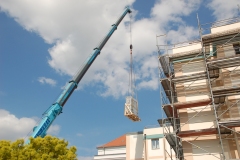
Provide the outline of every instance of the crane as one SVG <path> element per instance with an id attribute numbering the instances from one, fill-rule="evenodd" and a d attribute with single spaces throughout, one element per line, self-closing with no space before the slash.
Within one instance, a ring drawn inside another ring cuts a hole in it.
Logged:
<path id="1" fill-rule="evenodd" d="M 131 13 L 132 12 L 129 7 L 126 7 L 124 11 L 120 17 L 118 19 L 112 26 L 110 30 L 100 43 L 93 51 L 84 63 L 77 73 L 69 83 L 67 84 L 62 92 L 55 102 L 44 112 L 41 120 L 38 126 L 37 126 L 33 128 L 33 133 L 30 135 L 34 138 L 38 137 L 39 136 L 43 137 L 45 136 L 47 131 L 53 122 L 57 117 L 58 115 L 62 113 L 63 107 L 75 89 L 77 88 L 78 84 L 81 80 L 89 68 L 96 58 L 100 53 L 102 49 L 123 19 L 126 15 L 127 13 Z M 29 143 L 29 141 L 26 142 Z"/>

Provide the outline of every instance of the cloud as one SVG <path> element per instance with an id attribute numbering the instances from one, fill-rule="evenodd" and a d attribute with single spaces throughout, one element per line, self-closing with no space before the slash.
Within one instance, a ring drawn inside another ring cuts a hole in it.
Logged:
<path id="1" fill-rule="evenodd" d="M 229 0 L 231 1 L 223 0 L 211 0 L 211 1 L 208 5 L 208 6 L 212 11 L 213 9 L 213 15 L 217 18 L 215 19 L 220 20 L 228 18 L 232 18 L 236 16 L 237 16 L 238 12 L 238 6 L 236 5 L 240 4 L 239 1 L 240 0 Z"/>
<path id="2" fill-rule="evenodd" d="M 60 130 L 60 125 L 54 124 L 56 125 L 51 125 L 48 130 L 47 133 L 48 134 L 54 135 L 58 135 L 58 134 Z"/>
<path id="3" fill-rule="evenodd" d="M 20 138 L 24 138 L 27 136 L 28 132 L 32 130 L 32 129 L 36 123 L 36 122 L 33 118 L 21 117 L 23 118 L 18 118 L 14 115 L 5 110 L 1 109 L 0 110 L 0 139 L 11 140 L 15 140 Z"/>
<path id="4" fill-rule="evenodd" d="M 78 138 L 79 137 L 82 137 L 84 135 L 80 133 L 77 133 Z"/>
<path id="5" fill-rule="evenodd" d="M 22 138 L 26 138 L 35 125 L 37 125 L 37 121 L 36 118 L 29 118 L 25 117 L 19 118 L 12 114 L 8 111 L 3 109 L 0 109 L 0 139 L 10 140 L 14 141 L 17 139 Z M 48 133 L 51 134 L 55 134 L 55 135 L 59 132 L 60 128 L 60 126 L 58 125 L 53 125 L 49 128 Z"/>
<path id="6" fill-rule="evenodd" d="M 49 1 L 45 0 L 34 2 L 26 0 L 18 1 L 16 0 L 0 1 L 0 7 L 1 11 L 6 12 L 27 30 L 38 34 L 48 43 L 53 44 L 53 48 L 49 48 L 49 55 L 48 64 L 60 74 L 65 74 L 71 76 L 75 75 L 77 70 L 104 36 L 106 35 L 112 25 L 122 13 L 125 6 L 134 4 L 134 0 L 130 0 L 126 1 L 118 0 L 87 1 L 83 0 L 63 0 L 60 2 L 56 0 Z M 170 41 L 176 42 L 195 37 L 194 28 L 186 24 L 181 17 L 190 15 L 193 11 L 198 9 L 201 1 L 197 0 L 193 1 L 189 0 L 183 0 L 179 1 L 173 0 L 157 0 L 151 11 L 150 18 L 145 18 L 138 20 L 133 17 L 132 24 L 133 55 L 137 84 L 137 88 L 142 89 L 157 89 L 158 85 L 158 64 L 156 52 L 156 34 L 171 33 L 168 37 Z M 79 87 L 83 87 L 89 85 L 96 87 L 97 91 L 96 93 L 103 97 L 112 96 L 116 98 L 126 95 L 128 91 L 130 54 L 129 53 L 130 38 L 129 29 L 129 17 L 126 16 L 123 21 L 105 46 L 82 80 Z M 54 82 L 48 82 L 44 78 L 41 83 L 46 83 L 54 85 Z M 134 11 L 133 16 L 138 12 Z"/>
<path id="7" fill-rule="evenodd" d="M 39 77 L 38 80 L 40 83 L 44 84 L 48 84 L 52 86 L 55 86 L 57 82 L 54 80 L 50 78 L 43 77 Z"/>
<path id="8" fill-rule="evenodd" d="M 193 37 L 196 39 L 199 39 L 199 34 L 198 29 L 191 26 L 187 26 L 181 25 L 183 26 L 179 26 L 177 30 L 170 30 L 167 35 L 168 36 L 167 39 L 173 44 L 175 44 L 181 42 L 185 42 L 190 40 L 194 38 Z"/>
<path id="9" fill-rule="evenodd" d="M 156 4 L 154 6 L 151 11 L 151 16 L 158 20 L 158 22 L 165 24 L 162 26 L 163 27 L 170 27 L 164 25 L 167 24 L 171 22 L 171 23 L 173 22 L 184 23 L 181 17 L 190 15 L 193 11 L 198 9 L 200 5 L 201 0 L 193 0 L 195 1 L 189 0 L 178 0 L 180 1 L 172 0 L 157 0 Z"/>

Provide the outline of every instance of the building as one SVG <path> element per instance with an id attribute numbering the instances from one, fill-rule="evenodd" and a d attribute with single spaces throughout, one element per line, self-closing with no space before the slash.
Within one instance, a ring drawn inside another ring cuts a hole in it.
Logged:
<path id="1" fill-rule="evenodd" d="M 94 160 L 96 159 L 97 160 L 125 160 L 126 158 L 126 135 L 123 135 L 101 146 L 97 147 L 98 151 L 98 155 L 94 156 Z"/>
<path id="2" fill-rule="evenodd" d="M 160 121 L 163 127 L 163 133 L 169 144 L 174 149 L 175 155 L 165 154 L 174 159 L 198 160 L 207 159 L 211 160 L 240 159 L 240 80 L 240 22 L 238 17 L 217 22 L 201 25 L 199 22 L 199 31 L 201 39 L 194 41 L 181 43 L 169 46 L 164 50 L 158 44 L 159 54 L 159 61 L 161 65 L 160 70 L 161 76 L 160 81 L 162 85 L 161 96 L 163 110 L 167 118 Z"/>
<path id="3" fill-rule="evenodd" d="M 156 159 L 161 160 L 167 160 L 166 157 L 165 152 L 173 152 L 170 147 L 165 138 L 163 134 L 163 128 L 159 127 L 154 127 L 156 128 L 145 128 L 142 133 L 142 131 L 140 132 L 136 132 L 128 133 L 125 135 L 121 136 L 116 139 L 105 144 L 101 146 L 97 147 L 98 151 L 98 155 L 94 156 L 94 160 L 96 159 L 101 160 L 113 159 L 122 160 L 152 160 Z"/>

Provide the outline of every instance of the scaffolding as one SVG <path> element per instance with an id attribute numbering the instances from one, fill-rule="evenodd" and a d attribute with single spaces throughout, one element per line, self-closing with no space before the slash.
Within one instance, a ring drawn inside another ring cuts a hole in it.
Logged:
<path id="1" fill-rule="evenodd" d="M 212 23 L 198 24 L 199 28 L 200 40 L 180 43 L 172 45 L 168 43 L 165 45 L 157 45 L 159 57 L 160 84 L 161 82 L 160 94 L 163 112 L 165 113 L 164 117 L 161 121 L 161 126 L 163 126 L 164 134 L 171 147 L 175 152 L 175 158 L 171 153 L 167 153 L 170 159 L 175 159 L 182 160 L 187 159 L 195 160 L 204 158 L 213 160 L 216 159 L 224 160 L 229 159 L 240 159 L 240 18 L 237 17 Z"/>

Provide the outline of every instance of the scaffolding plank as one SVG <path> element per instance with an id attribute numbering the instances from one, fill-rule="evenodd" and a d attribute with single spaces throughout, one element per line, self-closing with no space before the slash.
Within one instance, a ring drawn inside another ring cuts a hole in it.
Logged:
<path id="1" fill-rule="evenodd" d="M 206 72 L 201 72 L 203 73 L 192 74 L 186 75 L 175 77 L 171 80 L 175 83 L 179 83 L 183 82 L 181 83 L 189 82 L 195 80 L 199 80 L 206 79 L 207 77 Z"/>
<path id="2" fill-rule="evenodd" d="M 240 94 L 240 87 L 234 87 L 232 86 L 228 87 L 222 86 L 224 87 L 216 87 L 212 88 L 213 95 L 214 97 L 225 96 L 229 96 L 233 95 Z"/>
<path id="3" fill-rule="evenodd" d="M 173 110 L 171 106 L 167 105 L 163 106 L 162 106 L 165 113 L 169 121 L 173 127 L 179 128 L 180 126 L 180 119 L 178 117 L 177 111 L 175 108 L 174 117 L 173 114 Z M 176 125 L 174 127 L 174 120 L 175 122 Z"/>
<path id="4" fill-rule="evenodd" d="M 207 64 L 209 69 L 214 69 L 219 68 L 217 69 L 223 68 L 227 68 L 232 67 L 239 66 L 240 62 L 240 55 L 234 55 L 236 56 L 225 57 L 219 58 L 208 60 Z"/>
<path id="5" fill-rule="evenodd" d="M 177 101 L 176 92 L 174 89 L 175 88 L 174 83 L 170 82 L 167 78 L 165 79 L 161 79 L 161 83 L 165 92 L 167 97 L 172 104 L 172 101 L 175 102 Z"/>
<path id="6" fill-rule="evenodd" d="M 182 138 L 184 137 L 197 136 L 206 135 L 217 134 L 217 129 L 215 128 L 211 128 L 209 129 L 204 129 L 194 130 L 182 131 L 178 133 L 178 136 Z"/>
<path id="7" fill-rule="evenodd" d="M 182 138 L 187 137 L 198 136 L 207 135 L 218 134 L 218 132 L 217 128 L 209 128 L 207 129 L 191 130 L 186 131 L 182 131 L 177 134 L 178 136 Z M 232 132 L 230 131 L 229 131 L 223 128 L 221 128 L 221 134 L 229 134 Z"/>
<path id="8" fill-rule="evenodd" d="M 166 114 L 168 118 L 173 118 L 173 109 L 169 103 L 168 105 L 164 105 L 162 106 L 164 111 L 165 111 Z M 177 111 L 175 108 L 174 113 L 174 117 L 177 118 Z"/>
<path id="9" fill-rule="evenodd" d="M 171 72 L 171 69 L 169 68 L 170 64 L 169 61 L 169 57 L 164 55 L 165 56 L 159 56 L 159 61 L 162 67 L 164 73 L 167 78 L 169 76 L 169 72 Z"/>
<path id="10" fill-rule="evenodd" d="M 235 117 L 237 118 L 225 118 L 220 120 L 219 123 L 220 124 L 225 126 L 229 128 L 238 127 L 240 127 L 240 117 Z"/>
<path id="11" fill-rule="evenodd" d="M 177 109 L 191 108 L 195 107 L 204 106 L 211 104 L 211 99 L 205 99 L 201 100 L 190 101 L 182 102 L 178 102 L 173 104 L 173 106 Z M 166 108 L 170 106 L 169 104 L 167 105 L 163 105 L 167 107 Z"/>

